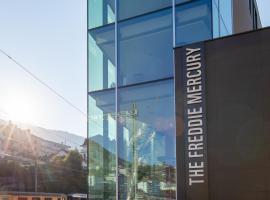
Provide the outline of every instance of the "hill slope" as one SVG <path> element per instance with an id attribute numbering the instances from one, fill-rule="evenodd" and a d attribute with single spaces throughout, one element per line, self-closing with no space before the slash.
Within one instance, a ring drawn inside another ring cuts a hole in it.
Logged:
<path id="1" fill-rule="evenodd" d="M 75 148 L 80 149 L 80 145 L 82 145 L 84 141 L 85 138 L 80 136 L 73 133 L 70 133 L 66 131 L 56 130 L 48 129 L 41 127 L 26 124 L 22 124 L 13 122 L 11 123 L 15 123 L 19 128 L 26 129 L 30 129 L 32 134 L 36 136 L 46 140 L 51 141 L 58 143 L 62 143 L 72 147 L 73 148 Z M 0 120 L 0 124 L 8 124 L 8 122 L 1 119 Z"/>

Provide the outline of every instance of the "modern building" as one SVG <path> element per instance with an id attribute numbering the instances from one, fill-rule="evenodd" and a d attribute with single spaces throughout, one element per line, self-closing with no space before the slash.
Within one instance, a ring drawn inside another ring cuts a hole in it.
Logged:
<path id="1" fill-rule="evenodd" d="M 256 0 L 101 0 L 88 0 L 88 137 L 90 141 L 88 145 L 89 192 L 90 199 L 102 199 L 106 200 L 115 199 L 127 200 L 144 199 L 179 199 L 182 193 L 181 180 L 178 172 L 182 164 L 176 143 L 175 72 L 174 52 L 176 47 L 246 31 L 256 29 L 261 26 L 257 8 Z M 181 127 L 183 121 L 177 121 L 177 125 Z"/>
<path id="2" fill-rule="evenodd" d="M 270 107 L 270 62 L 269 58 L 270 52 L 270 27 L 256 31 L 246 32 L 228 37 L 197 43 L 181 47 L 175 49 L 175 84 L 176 104 L 177 177 L 177 199 L 204 200 L 270 200 L 270 194 Z"/>

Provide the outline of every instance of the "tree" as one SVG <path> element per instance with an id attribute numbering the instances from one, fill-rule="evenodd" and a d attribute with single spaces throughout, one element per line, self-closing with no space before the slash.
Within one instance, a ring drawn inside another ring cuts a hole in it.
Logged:
<path id="1" fill-rule="evenodd" d="M 82 166 L 82 157 L 78 151 L 79 150 L 72 150 L 65 156 L 60 156 L 56 157 L 51 161 L 47 163 L 39 163 L 38 166 L 37 177 L 38 175 L 38 191 L 41 192 L 70 193 L 87 193 L 87 172 Z M 18 191 L 27 191 L 29 192 L 34 191 L 34 177 L 35 165 L 24 166 L 19 162 L 12 161 L 0 160 L 0 177 L 1 179 L 0 186 L 3 190 Z"/>
<path id="2" fill-rule="evenodd" d="M 83 169 L 82 164 L 82 157 L 78 151 L 79 150 L 71 150 L 65 157 L 59 156 L 54 158 L 54 159 L 47 167 L 47 169 L 43 167 L 43 172 L 46 171 L 50 173 L 51 174 L 48 174 L 46 179 L 47 179 L 45 186 L 47 186 L 47 192 L 51 192 L 72 193 L 87 193 L 87 171 Z M 50 182 L 50 184 L 47 183 Z"/>

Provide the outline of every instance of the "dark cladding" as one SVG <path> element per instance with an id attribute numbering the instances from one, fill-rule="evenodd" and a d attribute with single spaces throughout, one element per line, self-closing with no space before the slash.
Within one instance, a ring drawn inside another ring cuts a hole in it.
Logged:
<path id="1" fill-rule="evenodd" d="M 245 1 L 229 0 L 88 0 L 88 110 L 89 166 L 89 196 L 93 199 L 115 200 L 138 199 L 165 199 L 172 200 L 198 199 L 203 200 L 208 198 L 209 191 L 215 186 L 208 183 L 208 167 L 208 159 L 207 142 L 212 140 L 213 134 L 209 140 L 206 128 L 212 121 L 206 123 L 206 116 L 208 109 L 205 104 L 207 89 L 204 76 L 205 66 L 204 45 L 190 46 L 182 52 L 184 59 L 176 58 L 176 74 L 174 70 L 174 47 L 185 45 L 235 33 L 236 28 L 241 25 L 247 30 L 253 29 L 247 22 L 252 19 L 247 5 L 255 0 Z M 183 65 L 187 66 L 185 77 L 175 77 L 181 75 L 180 68 Z M 235 23 L 237 12 L 248 14 Z M 187 91 L 185 100 L 182 91 Z M 184 130 L 184 124 L 191 125 Z M 180 51 L 176 49 L 177 56 Z M 179 154 L 176 160 L 176 153 Z M 184 110 L 186 114 L 184 119 Z"/>
<path id="2" fill-rule="evenodd" d="M 205 156 L 203 151 L 204 149 L 204 132 L 203 127 L 205 122 L 203 119 L 203 108 L 202 85 L 202 73 L 201 52 L 201 48 L 192 48 L 188 47 L 190 48 L 185 48 L 186 56 L 186 63 L 185 67 L 186 73 L 186 80 L 185 84 L 186 88 L 186 98 L 187 98 L 185 106 L 186 129 L 187 141 L 187 148 L 188 154 L 187 156 L 189 161 L 188 164 L 188 185 L 193 186 L 194 184 L 198 184 L 205 183 L 205 173 L 204 168 L 205 164 L 203 160 Z"/>
<path id="3" fill-rule="evenodd" d="M 181 48 L 178 55 L 181 59 L 181 72 L 177 75 L 181 74 L 182 78 L 180 84 L 182 88 L 184 100 L 183 108 L 184 134 L 183 141 L 185 162 L 184 173 L 186 177 L 181 176 L 181 178 L 185 184 L 186 195 L 191 199 L 208 200 L 208 189 L 207 170 L 206 131 L 205 100 L 205 76 L 204 43 L 198 43 L 193 45 L 189 45 Z"/>
<path id="4" fill-rule="evenodd" d="M 197 44 L 176 49 L 175 53 L 176 73 L 176 107 L 177 151 L 178 197 L 185 200 L 207 199 L 222 200 L 268 200 L 270 192 L 270 134 L 270 63 L 269 59 L 270 49 L 270 28 L 263 30 L 206 42 L 200 45 L 204 48 L 204 56 Z M 196 119 L 197 134 L 201 132 L 200 126 L 204 126 L 201 114 L 206 114 L 207 138 L 203 137 L 206 133 L 199 134 L 190 139 L 191 121 Z M 194 166 L 196 161 L 198 166 L 207 163 L 206 169 L 196 172 L 198 183 L 191 182 L 190 176 L 196 173 L 190 173 L 190 166 Z M 206 196 L 201 196 L 201 190 L 190 189 L 193 185 L 197 186 L 203 183 L 203 176 L 207 181 L 208 190 Z M 203 101 L 204 91 L 200 86 L 205 80 L 206 108 L 201 110 L 199 104 Z M 199 69 L 200 58 L 205 58 L 205 70 Z M 189 65 L 197 66 L 197 70 L 189 73 Z M 192 165 L 192 156 L 198 156 Z M 205 71 L 205 77 L 201 79 L 200 74 Z M 198 105 L 192 110 L 187 106 Z M 207 153 L 199 152 L 207 147 Z M 197 87 L 189 88 L 192 82 Z M 207 155 L 207 160 L 198 161 Z M 193 95 L 189 96 L 189 91 L 193 91 Z M 191 116 L 190 112 L 197 112 Z M 202 142 L 207 139 L 207 143 Z"/>

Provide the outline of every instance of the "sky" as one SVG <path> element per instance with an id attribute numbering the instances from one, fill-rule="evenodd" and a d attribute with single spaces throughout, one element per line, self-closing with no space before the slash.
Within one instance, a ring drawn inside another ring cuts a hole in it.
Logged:
<path id="1" fill-rule="evenodd" d="M 29 69 L 34 74 L 67 99 L 75 106 L 86 113 L 87 103 L 87 86 L 86 82 L 87 74 L 86 62 L 87 34 L 87 15 L 86 0 L 0 0 L 0 48 L 9 54 L 18 61 Z M 48 128 L 67 131 L 84 136 L 86 136 L 86 118 L 79 112 L 67 104 L 9 60 L 8 58 L 0 54 L 0 119 L 10 119 Z"/>
<path id="2" fill-rule="evenodd" d="M 87 21 L 86 0 L 0 0 L 0 48 L 6 52 L 30 70 L 34 74 L 68 100 L 75 106 L 86 113 L 87 103 L 87 69 L 86 65 L 87 39 Z M 86 117 L 66 103 L 22 70 L 5 56 L 0 53 L 0 119 L 10 119 L 48 128 L 68 131 L 86 137 Z M 270 0 L 257 0 L 261 15 L 261 19 L 263 26 L 270 26 Z"/>
<path id="3" fill-rule="evenodd" d="M 258 7 L 260 14 L 262 25 L 264 27 L 270 26 L 270 11 L 269 13 L 270 7 L 270 0 L 257 0 Z"/>

